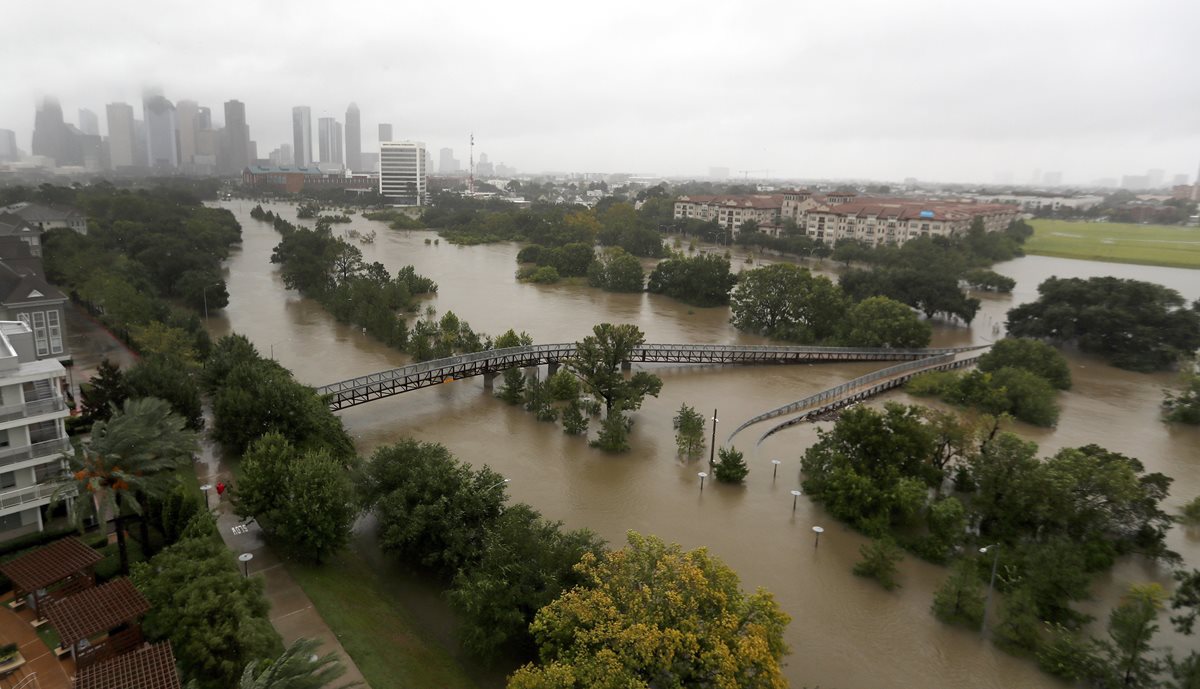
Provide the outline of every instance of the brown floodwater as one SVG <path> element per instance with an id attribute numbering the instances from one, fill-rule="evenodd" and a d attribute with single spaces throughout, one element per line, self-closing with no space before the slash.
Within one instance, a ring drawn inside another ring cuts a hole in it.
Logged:
<path id="1" fill-rule="evenodd" d="M 744 487 L 706 483 L 701 493 L 697 472 L 708 469 L 706 460 L 687 462 L 675 458 L 671 418 L 683 403 L 709 414 L 718 408 L 718 443 L 747 418 L 887 364 L 856 363 L 789 366 L 646 366 L 664 379 L 662 394 L 633 415 L 632 452 L 613 457 L 485 393 L 480 379 L 465 380 L 369 403 L 340 413 L 362 454 L 406 436 L 442 443 L 465 462 L 488 465 L 510 479 L 509 494 L 572 528 L 588 527 L 618 546 L 629 529 L 654 534 L 688 548 L 707 547 L 736 570 L 746 588 L 767 587 L 793 620 L 785 635 L 791 650 L 784 667 L 792 686 L 878 688 L 1063 687 L 1026 660 L 1009 657 L 975 634 L 939 623 L 928 609 L 946 570 L 908 557 L 900 566 L 902 589 L 890 593 L 850 572 L 864 538 L 836 522 L 803 495 L 792 508 L 801 454 L 815 439 L 814 425 L 795 427 L 754 445 L 766 424 L 749 428 L 734 439 L 752 467 Z M 511 328 L 529 332 L 538 343 L 579 340 L 598 322 L 634 323 L 644 331 L 649 342 L 758 343 L 765 340 L 738 332 L 728 324 L 729 308 L 700 309 L 650 294 L 611 294 L 583 286 L 519 284 L 515 279 L 517 244 L 454 247 L 426 231 L 394 231 L 356 216 L 353 224 L 335 226 L 335 231 L 375 229 L 377 241 L 361 247 L 366 261 L 382 261 L 392 272 L 409 263 L 439 283 L 439 293 L 426 301 L 442 313 L 451 309 L 478 331 L 497 334 Z M 243 245 L 228 262 L 229 307 L 209 321 L 212 333 L 240 332 L 292 370 L 301 382 L 319 385 L 408 363 L 406 356 L 331 318 L 320 305 L 285 289 L 269 257 L 279 237 L 269 225 L 250 219 L 251 201 L 225 202 L 243 225 Z M 1162 390 L 1174 377 L 1123 372 L 1090 357 L 1069 353 L 1076 385 L 1061 396 L 1062 416 L 1057 429 L 1015 428 L 1050 452 L 1091 442 L 1140 458 L 1148 468 L 1174 477 L 1171 509 L 1200 492 L 1200 430 L 1164 425 L 1158 416 Z M 1118 275 L 1158 282 L 1200 299 L 1200 272 L 1026 256 L 995 268 L 1019 282 L 1013 295 L 980 295 L 985 305 L 972 326 L 935 323 L 935 345 L 982 343 L 1001 335 L 1006 310 L 1036 297 L 1036 285 L 1048 276 Z M 1122 588 L 1136 581 L 1170 581 L 1167 571 L 1130 558 L 1098 581 L 1086 610 L 1103 615 Z M 1200 565 L 1200 534 L 1173 529 L 1168 542 L 1192 566 Z M 734 266 L 755 267 L 769 260 L 735 251 Z M 294 221 L 293 206 L 266 206 Z M 1184 642 L 1164 632 L 1159 641 L 1178 646 Z M 826 528 L 815 548 L 813 525 Z M 445 615 L 444 606 L 430 603 L 431 615 Z M 903 391 L 880 398 L 907 401 Z M 782 461 L 773 479 L 771 459 Z"/>

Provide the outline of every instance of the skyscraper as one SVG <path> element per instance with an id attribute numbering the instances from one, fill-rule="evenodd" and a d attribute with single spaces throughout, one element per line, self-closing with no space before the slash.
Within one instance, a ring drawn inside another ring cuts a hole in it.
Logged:
<path id="1" fill-rule="evenodd" d="M 380 193 L 396 205 L 411 206 L 423 206 L 426 198 L 426 162 L 424 143 L 407 141 L 389 142 L 380 143 Z"/>
<path id="2" fill-rule="evenodd" d="M 88 109 L 81 108 L 78 112 L 79 118 L 79 128 L 83 134 L 97 136 L 100 134 L 98 120 L 96 113 Z"/>
<path id="3" fill-rule="evenodd" d="M 309 106 L 294 106 L 293 111 L 293 153 L 295 165 L 299 167 L 306 167 L 313 162 L 312 149 L 311 112 Z"/>
<path id="4" fill-rule="evenodd" d="M 319 162 L 342 164 L 341 154 L 342 150 L 341 135 L 341 126 L 334 118 L 326 117 L 318 119 L 318 148 Z"/>
<path id="5" fill-rule="evenodd" d="M 187 100 L 180 100 L 176 105 L 176 112 L 178 132 L 180 164 L 184 166 L 191 166 L 194 162 L 194 158 L 196 154 L 196 136 L 198 129 L 198 116 L 199 106 L 195 101 Z"/>
<path id="6" fill-rule="evenodd" d="M 438 173 L 442 176 L 456 174 L 459 170 L 459 164 L 453 155 L 453 150 L 449 148 L 440 149 L 438 165 Z"/>
<path id="7" fill-rule="evenodd" d="M 356 104 L 351 103 L 346 111 L 345 122 L 345 161 L 347 168 L 354 171 L 363 170 L 361 156 L 361 132 L 360 113 Z"/>
<path id="8" fill-rule="evenodd" d="M 378 135 L 380 143 L 392 141 L 393 134 L 392 131 L 392 125 L 389 124 L 382 123 L 378 125 Z"/>
<path id="9" fill-rule="evenodd" d="M 57 165 L 67 165 L 71 163 L 66 160 L 68 131 L 64 122 L 61 107 L 56 98 L 46 97 L 37 108 L 35 116 L 35 125 L 33 133 L 31 150 L 34 155 L 44 156 L 54 159 Z"/>
<path id="10" fill-rule="evenodd" d="M 109 152 L 111 165 L 114 170 L 135 165 L 135 147 L 134 114 L 133 109 L 130 105 L 123 103 L 110 103 L 106 107 Z"/>
<path id="11" fill-rule="evenodd" d="M 18 150 L 16 140 L 15 132 L 7 129 L 0 129 L 0 161 L 15 161 L 19 159 Z"/>
<path id="12" fill-rule="evenodd" d="M 225 121 L 225 133 L 227 138 L 228 158 L 225 172 L 239 174 L 252 162 L 252 153 L 250 149 L 250 139 L 244 104 L 237 100 L 231 100 L 224 103 Z"/>
<path id="13" fill-rule="evenodd" d="M 147 165 L 152 168 L 173 169 L 178 167 L 178 150 L 176 112 L 173 104 L 160 94 L 150 94 L 145 97 L 143 102 L 144 112 Z"/>

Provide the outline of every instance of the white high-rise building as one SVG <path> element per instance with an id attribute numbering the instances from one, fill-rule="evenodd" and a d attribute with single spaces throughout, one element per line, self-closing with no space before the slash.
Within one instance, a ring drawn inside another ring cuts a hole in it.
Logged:
<path id="1" fill-rule="evenodd" d="M 322 163 L 343 164 L 342 154 L 342 126 L 334 118 L 326 117 L 318 119 L 318 160 Z"/>
<path id="2" fill-rule="evenodd" d="M 22 321 L 0 321 L 0 394 L 3 404 L 0 415 L 0 436 L 6 441 L 0 449 L 0 542 L 43 529 L 52 497 L 66 468 L 64 456 L 72 448 L 65 432 L 64 419 L 70 414 L 61 391 L 66 371 L 57 359 L 37 359 L 31 327 Z"/>
<path id="3" fill-rule="evenodd" d="M 311 110 L 308 106 L 294 106 L 293 111 L 293 152 L 294 164 L 298 167 L 306 167 L 314 162 L 312 151 Z"/>
<path id="4" fill-rule="evenodd" d="M 427 179 L 425 145 L 421 142 L 403 141 L 380 143 L 380 193 L 396 205 L 409 206 L 422 206 L 426 204 L 427 188 Z"/>

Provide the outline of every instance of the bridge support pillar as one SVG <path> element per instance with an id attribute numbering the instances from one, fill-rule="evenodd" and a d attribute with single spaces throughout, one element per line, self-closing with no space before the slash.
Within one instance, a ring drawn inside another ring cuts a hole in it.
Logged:
<path id="1" fill-rule="evenodd" d="M 632 367 L 632 363 L 629 361 L 621 361 L 621 371 L 626 372 L 631 371 Z"/>
<path id="2" fill-rule="evenodd" d="M 556 362 L 552 362 L 547 365 L 548 377 L 553 376 L 559 370 L 560 364 Z"/>
<path id="3" fill-rule="evenodd" d="M 494 381 L 497 375 L 496 371 L 488 371 L 483 374 L 483 381 L 485 390 L 492 390 L 494 386 Z"/>

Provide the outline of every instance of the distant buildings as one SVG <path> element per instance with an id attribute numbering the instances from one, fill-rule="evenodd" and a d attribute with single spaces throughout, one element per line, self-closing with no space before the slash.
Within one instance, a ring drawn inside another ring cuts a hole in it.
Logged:
<path id="1" fill-rule="evenodd" d="M 408 206 L 423 206 L 427 200 L 427 178 L 425 144 L 418 142 L 403 141 L 395 142 L 385 141 L 380 143 L 380 163 L 379 188 L 381 194 L 397 205 Z"/>
<path id="2" fill-rule="evenodd" d="M 318 119 L 318 148 L 319 162 L 343 165 L 342 146 L 342 125 L 333 118 L 327 117 Z"/>
<path id="3" fill-rule="evenodd" d="M 256 166 L 248 166 L 242 173 L 243 184 L 252 189 L 280 193 L 298 193 L 304 190 L 341 189 L 366 191 L 375 188 L 376 182 L 372 175 L 348 176 L 340 172 L 326 172 L 315 166 L 305 167 L 283 166 Z"/>
<path id="4" fill-rule="evenodd" d="M 364 152 L 360 154 L 361 168 L 360 172 L 377 172 L 379 163 L 379 152 Z M 426 154 L 428 160 L 428 151 Z"/>
<path id="5" fill-rule="evenodd" d="M 299 167 L 304 167 L 314 162 L 312 150 L 311 109 L 307 106 L 295 106 L 292 111 L 293 127 L 293 150 L 294 164 Z"/>
<path id="6" fill-rule="evenodd" d="M 111 103 L 106 106 L 108 133 L 108 143 L 111 167 L 117 170 L 141 164 L 140 160 L 136 162 L 134 114 L 133 108 L 125 103 Z"/>
<path id="7" fill-rule="evenodd" d="M 352 171 L 365 171 L 362 160 L 361 131 L 361 121 L 359 109 L 356 104 L 352 103 L 347 108 L 345 119 L 345 166 Z"/>
<path id="8" fill-rule="evenodd" d="M 452 148 L 441 148 L 439 154 L 438 166 L 437 170 L 439 175 L 446 176 L 457 174 L 460 169 L 459 161 L 454 157 Z"/>
<path id="9" fill-rule="evenodd" d="M 225 125 L 225 148 L 227 155 L 225 163 L 220 166 L 225 173 L 236 173 L 248 166 L 256 155 L 251 149 L 251 144 L 244 103 L 237 100 L 231 100 L 224 103 Z"/>
<path id="10" fill-rule="evenodd" d="M 378 138 L 380 143 L 393 141 L 393 130 L 391 124 L 382 123 L 378 125 Z"/>
<path id="11" fill-rule="evenodd" d="M 6 129 L 0 129 L 0 162 L 17 161 L 20 156 L 16 141 L 16 136 L 14 131 Z"/>
<path id="12" fill-rule="evenodd" d="M 51 158 L 57 166 L 82 165 L 82 155 L 77 146 L 73 144 L 70 130 L 64 121 L 60 104 L 55 98 L 47 96 L 37 108 L 31 148 L 34 155 Z"/>
<path id="13" fill-rule="evenodd" d="M 29 202 L 20 202 L 0 209 L 0 214 L 10 214 L 16 216 L 41 232 L 57 228 L 63 228 L 70 229 L 85 236 L 88 231 L 86 215 L 71 207 L 52 207 L 41 204 Z M 35 256 L 40 255 L 40 249 L 33 252 Z M 30 246 L 36 246 L 35 242 Z"/>
<path id="14" fill-rule="evenodd" d="M 98 120 L 96 113 L 88 109 L 81 108 L 78 112 L 79 124 L 79 129 L 83 134 L 95 136 L 100 136 Z"/>
<path id="15" fill-rule="evenodd" d="M 148 167 L 161 170 L 172 170 L 178 167 L 179 160 L 176 136 L 177 124 L 175 106 L 161 94 L 150 94 L 143 101 L 143 108 L 145 125 L 146 159 L 145 163 Z"/>

